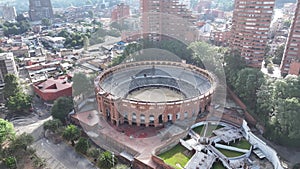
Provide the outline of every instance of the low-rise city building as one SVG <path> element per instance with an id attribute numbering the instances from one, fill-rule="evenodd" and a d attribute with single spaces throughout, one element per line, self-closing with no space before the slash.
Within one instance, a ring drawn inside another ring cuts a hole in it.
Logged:
<path id="1" fill-rule="evenodd" d="M 18 75 L 18 73 L 13 53 L 0 53 L 0 88 L 3 88 L 5 84 L 4 85 L 4 81 L 5 75 L 9 74 L 13 74 Z"/>
<path id="2" fill-rule="evenodd" d="M 42 100 L 47 101 L 53 101 L 60 97 L 68 96 L 72 96 L 72 82 L 70 81 L 70 77 L 66 75 L 67 76 L 61 76 L 56 79 L 52 78 L 46 80 L 42 82 L 34 83 L 33 85 L 34 91 Z"/>

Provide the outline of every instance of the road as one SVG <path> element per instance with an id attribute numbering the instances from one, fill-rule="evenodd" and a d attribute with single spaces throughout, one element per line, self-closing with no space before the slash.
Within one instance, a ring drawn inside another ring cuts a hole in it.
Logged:
<path id="1" fill-rule="evenodd" d="M 80 155 L 71 147 L 65 143 L 63 142 L 59 144 L 54 144 L 46 139 L 42 138 L 33 144 L 34 149 L 35 148 L 38 155 L 43 158 L 46 159 L 47 165 L 48 168 L 55 169 L 97 169 L 91 162 L 81 155 Z"/>
<path id="2" fill-rule="evenodd" d="M 63 142 L 59 144 L 54 144 L 45 138 L 44 139 L 43 125 L 45 121 L 52 119 L 52 116 L 46 119 L 40 120 L 36 116 L 30 117 L 20 117 L 11 121 L 14 123 L 17 136 L 25 132 L 31 134 L 34 138 L 35 141 L 32 146 L 36 149 L 36 152 L 38 156 L 46 160 L 47 168 L 54 169 L 97 169 L 91 162 L 81 155 L 76 152 L 72 147 Z"/>
<path id="3" fill-rule="evenodd" d="M 94 44 L 96 45 L 89 46 L 89 50 L 96 49 L 98 49 L 102 46 L 111 45 L 116 43 L 122 40 L 121 39 L 120 37 L 116 37 L 106 36 L 105 38 L 105 42 L 98 44 Z"/>

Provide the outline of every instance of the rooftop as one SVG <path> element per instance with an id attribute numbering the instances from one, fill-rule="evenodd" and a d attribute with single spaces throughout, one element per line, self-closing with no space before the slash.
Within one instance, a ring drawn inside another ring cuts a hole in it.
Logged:
<path id="1" fill-rule="evenodd" d="M 51 78 L 43 82 L 35 84 L 35 88 L 36 87 L 41 91 L 45 93 L 51 93 L 67 89 L 68 88 L 72 87 L 72 83 L 68 82 L 68 80 L 67 76 L 62 76 L 57 79 Z"/>

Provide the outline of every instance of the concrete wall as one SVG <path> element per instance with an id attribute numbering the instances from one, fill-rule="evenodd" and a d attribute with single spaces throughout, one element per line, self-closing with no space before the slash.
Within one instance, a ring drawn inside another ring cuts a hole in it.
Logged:
<path id="1" fill-rule="evenodd" d="M 250 129 L 247 125 L 247 123 L 248 122 L 244 121 L 243 126 L 243 128 L 245 132 L 244 134 L 247 140 L 255 147 L 252 148 L 258 148 L 263 152 L 266 157 L 273 165 L 275 169 L 283 169 L 283 166 L 282 168 L 281 163 L 276 151 L 270 147 L 264 142 L 252 133 Z"/>

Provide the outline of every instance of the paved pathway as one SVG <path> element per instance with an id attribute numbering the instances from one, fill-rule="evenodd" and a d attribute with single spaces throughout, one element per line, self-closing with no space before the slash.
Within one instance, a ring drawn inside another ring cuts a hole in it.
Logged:
<path id="1" fill-rule="evenodd" d="M 41 157 L 45 159 L 46 159 L 47 167 L 51 168 L 52 169 L 97 169 L 93 164 L 81 155 L 77 154 L 72 147 L 71 147 L 63 142 L 59 144 L 56 144 L 56 145 L 44 138 L 43 138 L 34 143 L 33 146 L 37 150 L 37 154 Z"/>

